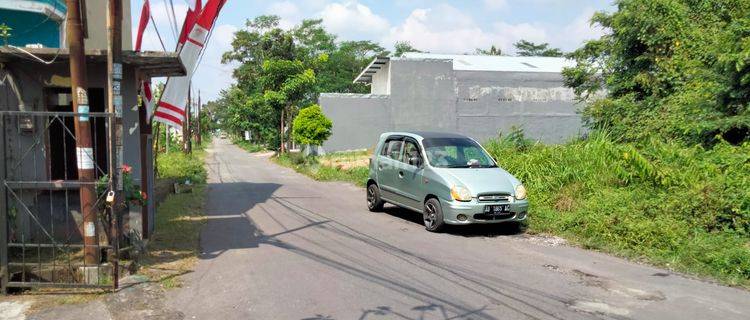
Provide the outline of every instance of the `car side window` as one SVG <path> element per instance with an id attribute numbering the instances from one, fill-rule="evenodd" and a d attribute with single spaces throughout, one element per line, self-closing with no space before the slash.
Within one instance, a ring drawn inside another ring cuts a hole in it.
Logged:
<path id="1" fill-rule="evenodd" d="M 403 151 L 404 157 L 400 160 L 405 163 L 409 163 L 409 159 L 412 158 L 417 158 L 421 159 L 421 155 L 420 155 L 418 146 L 417 145 L 414 141 L 408 140 L 405 142 L 404 149 L 404 153 Z"/>
<path id="2" fill-rule="evenodd" d="M 381 155 L 395 160 L 400 161 L 401 147 L 402 149 L 403 141 L 401 140 L 388 140 L 383 147 Z"/>

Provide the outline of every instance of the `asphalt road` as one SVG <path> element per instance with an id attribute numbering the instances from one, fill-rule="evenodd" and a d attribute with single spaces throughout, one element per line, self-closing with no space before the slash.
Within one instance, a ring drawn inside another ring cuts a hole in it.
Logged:
<path id="1" fill-rule="evenodd" d="M 682 277 L 671 272 L 629 262 L 603 254 L 559 244 L 559 239 L 509 234 L 503 227 L 455 228 L 441 234 L 426 233 L 417 214 L 389 206 L 384 213 L 371 213 L 366 209 L 364 189 L 342 183 L 321 183 L 276 165 L 262 155 L 251 155 L 223 140 L 217 140 L 212 147 L 208 160 L 210 175 L 207 207 L 209 220 L 201 234 L 202 253 L 195 272 L 186 275 L 184 287 L 168 294 L 166 307 L 183 312 L 187 319 L 600 319 L 750 319 L 750 292 Z"/>

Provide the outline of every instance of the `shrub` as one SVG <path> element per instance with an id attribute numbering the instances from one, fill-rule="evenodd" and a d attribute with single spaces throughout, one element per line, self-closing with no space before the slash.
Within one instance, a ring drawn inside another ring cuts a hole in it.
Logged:
<path id="1" fill-rule="evenodd" d="M 323 113 L 319 105 L 313 105 L 301 110 L 293 122 L 293 137 L 298 143 L 315 146 L 321 145 L 327 140 L 331 133 L 332 123 Z"/>

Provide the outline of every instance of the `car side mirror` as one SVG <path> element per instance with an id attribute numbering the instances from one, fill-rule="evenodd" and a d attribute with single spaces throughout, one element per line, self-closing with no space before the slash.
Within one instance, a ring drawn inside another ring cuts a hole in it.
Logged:
<path id="1" fill-rule="evenodd" d="M 410 157 L 408 161 L 409 164 L 417 167 L 421 167 L 422 165 L 422 161 L 421 157 L 415 156 L 411 157 Z"/>

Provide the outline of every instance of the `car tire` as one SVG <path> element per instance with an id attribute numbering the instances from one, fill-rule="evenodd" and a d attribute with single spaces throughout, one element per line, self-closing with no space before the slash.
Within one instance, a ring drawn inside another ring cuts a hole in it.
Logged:
<path id="1" fill-rule="evenodd" d="M 426 230 L 433 232 L 438 232 L 442 230 L 444 226 L 444 222 L 442 210 L 440 202 L 434 198 L 430 198 L 425 202 L 423 212 L 423 219 Z"/>
<path id="2" fill-rule="evenodd" d="M 367 188 L 367 200 L 368 210 L 372 212 L 377 212 L 383 209 L 385 203 L 380 196 L 380 192 L 379 188 L 376 183 L 371 183 Z"/>

